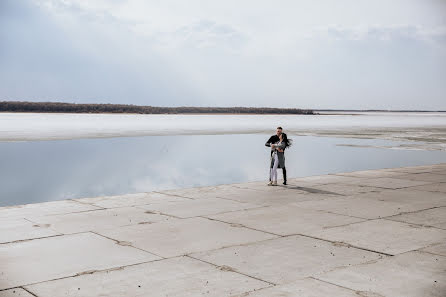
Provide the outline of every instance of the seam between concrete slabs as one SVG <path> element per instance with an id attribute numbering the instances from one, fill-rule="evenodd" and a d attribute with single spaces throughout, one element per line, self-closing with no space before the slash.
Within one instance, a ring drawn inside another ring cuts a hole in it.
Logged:
<path id="1" fill-rule="evenodd" d="M 231 267 L 226 265 L 222 265 L 220 266 L 210 262 L 204 261 L 206 260 L 199 259 L 189 255 L 185 255 L 185 256 L 198 261 L 209 264 L 220 270 L 224 271 L 228 271 L 242 275 L 249 277 L 256 280 L 264 282 L 273 286 L 276 286 L 277 284 L 249 275 L 241 272 Z"/>
<path id="2" fill-rule="evenodd" d="M 310 278 L 332 285 L 351 291 L 360 296 L 367 297 L 369 292 L 372 292 L 370 291 L 361 291 L 355 290 L 351 288 L 347 287 L 334 283 L 320 279 L 319 279 L 315 277 L 311 276 Z M 377 295 L 377 297 L 381 297 L 381 295 Z M 366 295 L 362 294 L 365 293 L 366 293 Z M 375 294 L 377 293 L 373 292 L 371 293 L 375 293 Z M 385 297 L 384 295 L 383 297 Z"/>
<path id="3" fill-rule="evenodd" d="M 219 213 L 207 214 L 210 215 L 216 215 L 234 212 L 241 211 L 245 211 L 253 209 L 257 209 L 266 207 L 270 207 L 272 205 L 261 205 L 251 208 L 249 208 L 233 210 L 218 212 Z M 157 214 L 161 214 L 166 216 L 170 216 L 179 219 L 187 219 L 199 217 L 206 218 L 207 215 L 199 215 L 183 217 L 176 217 L 178 216 L 171 215 L 156 211 L 152 211 L 153 213 Z M 230 201 L 238 202 L 242 204 L 245 204 L 249 202 L 242 202 L 234 200 L 232 200 Z M 143 209 L 149 211 L 151 210 L 148 210 L 137 206 L 133 206 L 136 208 Z M 212 198 L 215 199 L 220 199 L 229 200 L 231 199 L 219 198 Z M 138 206 L 150 205 L 152 204 L 145 204 L 144 205 L 140 205 Z"/>
<path id="4" fill-rule="evenodd" d="M 128 246 L 135 249 L 151 254 L 161 258 L 162 259 L 168 259 L 168 258 L 161 256 L 149 251 L 133 246 L 130 242 L 124 241 L 120 241 L 93 231 L 90 231 L 86 232 L 78 232 L 81 233 L 92 233 L 105 238 L 113 241 L 117 244 L 123 246 Z M 149 262 L 153 262 L 151 261 L 146 261 Z"/>
<path id="5" fill-rule="evenodd" d="M 40 297 L 34 293 L 30 291 L 26 288 L 24 286 L 20 287 L 25 291 L 29 293 L 31 295 L 36 297 Z"/>
<path id="6" fill-rule="evenodd" d="M 145 264 L 155 262 L 166 260 L 165 258 L 161 258 L 163 259 L 158 259 L 149 261 L 145 261 L 137 263 L 121 266 L 114 267 L 105 269 L 91 270 L 76 273 L 72 275 L 62 277 L 38 282 L 32 283 L 27 284 L 9 288 L 1 289 L 0 292 L 3 291 L 12 289 L 17 288 L 22 288 L 27 291 L 29 290 L 24 287 L 48 282 L 77 277 L 88 274 L 92 274 L 99 273 L 115 271 L 123 269 L 127 267 L 128 267 Z M 39 297 L 33 293 L 32 293 L 33 295 Z M 176 257 L 181 257 L 182 256 L 178 256 Z"/>
<path id="7" fill-rule="evenodd" d="M 154 191 L 152 192 L 145 192 L 148 193 L 156 193 L 168 196 L 183 198 L 191 200 L 196 200 L 196 198 L 187 197 L 179 195 L 173 194 L 163 193 L 165 192 L 159 191 Z M 182 189 L 177 189 L 180 190 Z"/>
<path id="8" fill-rule="evenodd" d="M 371 219 L 359 217 L 351 216 L 348 215 L 335 213 L 321 210 L 313 210 L 317 212 L 328 213 L 333 214 L 341 216 L 354 218 L 363 220 L 358 222 L 353 222 L 345 224 L 333 226 L 325 227 L 323 227 L 323 229 L 327 229 L 339 227 L 346 226 L 353 224 L 361 223 L 367 221 L 377 220 L 382 218 L 375 218 Z M 283 237 L 289 235 L 282 235 L 267 231 L 253 228 L 239 223 L 233 223 L 225 221 L 218 219 L 207 217 L 209 216 L 218 215 L 216 214 L 211 215 L 198 216 L 204 218 L 211 220 L 217 221 L 233 225 L 235 224 L 249 229 L 266 233 Z M 267 207 L 275 207 L 270 205 L 268 206 L 264 206 Z M 256 209 L 263 208 L 261 207 L 257 208 L 254 209 Z M 238 212 L 236 211 L 230 211 L 233 212 Z"/>
<path id="9" fill-rule="evenodd" d="M 282 235 L 271 232 L 266 231 L 257 229 L 238 223 L 232 223 L 221 220 L 208 217 L 204 216 L 199 216 L 199 217 L 213 221 L 216 221 L 230 225 L 232 227 L 241 228 L 245 228 L 250 230 L 264 233 L 280 237 L 285 237 Z M 265 240 L 261 240 L 259 241 L 263 241 Z M 238 245 L 233 245 L 236 246 Z"/>
<path id="10" fill-rule="evenodd" d="M 439 182 L 434 182 L 422 181 L 426 184 L 418 185 L 413 185 L 404 187 L 392 188 L 388 188 L 380 186 L 369 186 L 372 187 L 385 190 L 400 190 L 407 189 L 412 187 L 416 187 L 434 184 Z M 336 184 L 340 184 L 349 186 L 353 185 L 351 184 L 340 181 L 341 182 L 336 182 Z M 414 180 L 402 179 L 401 179 L 389 177 L 389 178 L 396 179 L 403 181 L 412 181 Z M 354 185 L 364 186 L 368 186 L 369 185 L 359 184 L 353 184 Z M 375 178 L 378 179 L 384 178 L 386 177 L 382 177 L 380 178 Z"/>
<path id="11" fill-rule="evenodd" d="M 69 234 L 62 234 L 62 233 L 57 235 L 53 235 L 47 236 L 34 238 L 26 239 L 17 240 L 13 241 L 0 243 L 0 245 L 3 245 L 16 243 L 29 241 L 43 239 L 55 237 L 59 237 L 64 236 Z"/>
<path id="12" fill-rule="evenodd" d="M 366 221 L 370 220 L 387 219 L 385 220 L 397 221 L 395 220 L 388 219 L 395 216 L 397 216 L 407 214 L 416 213 L 422 211 L 438 208 L 446 207 L 446 206 L 436 206 L 438 207 L 433 207 L 414 211 L 402 212 L 392 215 L 379 217 L 377 218 L 368 218 L 356 216 L 349 215 L 338 213 L 331 211 L 319 210 L 315 210 L 318 211 L 328 213 L 345 216 L 354 218 L 366 220 Z M 334 227 L 344 226 L 356 223 L 360 223 L 358 222 L 353 222 L 355 223 L 350 223 L 348 224 L 336 226 L 331 226 L 323 229 L 335 228 Z M 441 229 L 443 228 L 438 228 Z"/>
<path id="13" fill-rule="evenodd" d="M 391 256 L 393 257 L 395 255 L 385 253 L 383 252 L 373 250 L 357 246 L 341 241 L 333 241 L 326 239 L 316 237 L 308 235 L 302 234 L 290 234 L 292 235 L 287 235 L 282 237 L 301 236 L 306 237 L 314 239 L 332 243 L 332 244 L 337 245 L 335 244 L 341 245 L 347 248 L 353 248 L 366 251 L 375 253 L 381 255 L 387 256 Z"/>

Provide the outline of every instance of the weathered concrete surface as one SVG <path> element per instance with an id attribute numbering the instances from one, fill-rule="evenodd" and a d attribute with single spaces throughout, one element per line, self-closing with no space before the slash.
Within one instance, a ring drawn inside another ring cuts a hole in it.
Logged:
<path id="1" fill-rule="evenodd" d="M 192 297 L 199 296 L 212 296 L 216 297 L 237 295 L 245 292 L 272 286 L 268 283 L 236 273 L 187 257 L 177 257 L 160 261 L 126 267 L 122 269 L 95 273 L 72 278 L 68 278 L 27 286 L 26 288 L 39 296 L 75 296 L 84 297 L 107 296 L 144 296 L 188 296 Z"/>
<path id="2" fill-rule="evenodd" d="M 279 285 L 272 287 L 257 290 L 247 295 L 237 295 L 232 297 L 247 297 L 245 296 L 254 297 L 321 297 L 325 296 L 329 297 L 366 297 L 371 295 L 362 294 L 353 290 L 345 288 L 312 278 L 305 278 L 283 285 Z"/>
<path id="3" fill-rule="evenodd" d="M 446 256 L 446 243 L 441 243 L 422 249 L 420 250 L 426 252 L 427 252 L 439 255 Z"/>
<path id="4" fill-rule="evenodd" d="M 189 200 L 184 198 L 153 192 L 155 193 L 144 193 L 130 194 L 119 196 L 111 196 L 88 198 L 74 199 L 74 201 L 90 204 L 98 207 L 105 208 L 113 208 L 129 206 L 133 206 L 149 204 L 163 203 L 167 201 L 173 201 L 171 202 Z"/>
<path id="5" fill-rule="evenodd" d="M 32 295 L 23 289 L 21 288 L 14 288 L 16 289 L 12 289 L 1 291 L 0 292 L 0 297 L 34 297 L 34 295 Z"/>
<path id="6" fill-rule="evenodd" d="M 0 274 L 0 289 L 10 288 L 44 281 L 59 278 L 71 276 L 88 271 L 99 270 L 145 262 L 160 259 L 158 256 L 127 246 L 120 245 L 115 242 L 101 236 L 91 233 L 80 233 L 80 234 L 60 236 L 5 244 L 0 245 L 0 261 L 2 270 Z"/>
<path id="7" fill-rule="evenodd" d="M 416 212 L 404 214 L 396 216 L 389 218 L 389 219 L 402 222 L 413 224 L 417 224 L 425 226 L 431 226 L 446 229 L 446 207 L 437 207 L 439 208 L 434 208 Z"/>
<path id="8" fill-rule="evenodd" d="M 415 187 L 414 188 L 414 189 L 428 191 L 434 192 L 438 192 L 446 194 L 446 182 L 441 183 L 433 184 L 432 184 Z"/>
<path id="9" fill-rule="evenodd" d="M 353 184 L 358 184 L 366 186 L 370 186 L 374 187 L 390 189 L 398 189 L 411 187 L 419 185 L 423 185 L 433 183 L 426 181 L 416 181 L 407 179 L 403 179 L 400 175 L 398 178 L 391 178 L 387 177 L 379 178 L 371 178 L 367 179 L 363 178 L 357 180 L 349 181 L 347 180 L 341 181 L 342 183 Z"/>
<path id="10" fill-rule="evenodd" d="M 417 181 L 437 182 L 439 183 L 444 182 L 446 182 L 446 176 L 442 174 L 430 173 L 421 173 L 417 174 L 410 174 L 399 176 L 397 177 L 400 179 L 405 179 Z"/>
<path id="11" fill-rule="evenodd" d="M 98 232 L 102 230 L 113 229 L 124 226 L 139 224 L 150 224 L 161 221 L 172 219 L 172 217 L 147 212 L 143 209 L 132 207 L 119 207 L 121 208 L 116 208 L 84 212 L 67 214 L 62 214 L 36 217 L 28 216 L 27 218 L 38 224 L 35 226 L 46 226 L 60 233 L 66 234 L 91 231 Z"/>
<path id="12" fill-rule="evenodd" d="M 359 194 L 373 192 L 380 192 L 384 190 L 381 188 L 371 187 L 359 185 L 355 185 L 349 184 L 350 185 L 342 184 L 335 184 L 331 183 L 333 184 L 320 184 L 312 186 L 311 187 L 311 188 L 336 193 L 340 195 L 349 196 L 356 194 Z"/>
<path id="13" fill-rule="evenodd" d="M 314 232 L 313 236 L 327 240 L 344 242 L 354 246 L 372 250 L 378 252 L 394 255 L 418 249 L 437 243 L 441 243 L 446 241 L 446 230 L 415 225 L 382 219 L 361 222 L 344 226 L 336 227 Z"/>
<path id="14" fill-rule="evenodd" d="M 239 224 L 246 227 L 285 236 L 285 235 L 302 234 L 311 234 L 329 227 L 345 225 L 352 223 L 363 221 L 362 219 L 341 215 L 306 209 L 291 205 L 284 205 L 286 206 L 266 207 L 242 211 L 229 212 L 223 214 L 208 216 L 209 218 L 225 222 L 231 224 Z"/>
<path id="15" fill-rule="evenodd" d="M 181 218 L 185 218 L 208 215 L 220 213 L 224 212 L 237 211 L 260 207 L 259 205 L 250 203 L 244 203 L 227 199 L 213 198 L 208 198 L 206 199 L 190 199 L 186 201 L 171 202 L 145 205 L 139 206 L 139 208 L 164 214 L 170 215 Z"/>
<path id="16" fill-rule="evenodd" d="M 254 243 L 249 245 L 230 247 L 213 251 L 193 254 L 190 256 L 220 266 L 226 265 L 229 269 L 251 276 L 277 284 L 284 284 L 298 279 L 316 275 L 339 267 L 355 265 L 378 259 L 382 257 L 380 254 L 335 244 L 325 241 L 297 235 Z"/>
<path id="17" fill-rule="evenodd" d="M 390 216 L 403 212 L 404 204 L 386 201 L 378 201 L 373 199 L 359 198 L 352 199 L 351 197 L 344 197 L 342 198 L 328 199 L 316 201 L 307 201 L 294 204 L 299 208 L 316 210 L 353 217 L 369 219 L 373 219 Z"/>
<path id="18" fill-rule="evenodd" d="M 17 218 L 24 218 L 27 216 L 47 215 L 58 214 L 80 212 L 101 209 L 100 207 L 90 205 L 81 203 L 75 201 L 67 200 L 63 200 L 61 201 L 45 202 L 43 203 L 22 205 L 16 206 L 0 207 L 0 220 L 2 221 Z"/>
<path id="19" fill-rule="evenodd" d="M 360 291 L 370 291 L 381 295 L 370 295 L 374 296 L 411 297 L 429 296 L 444 297 L 446 292 L 446 257 L 436 256 L 418 252 L 411 252 L 392 257 L 384 258 L 373 263 L 354 266 L 329 272 L 318 277 L 319 279 L 345 287 Z"/>
<path id="20" fill-rule="evenodd" d="M 0 243 L 11 242 L 21 240 L 30 239 L 60 235 L 60 233 L 48 228 L 48 225 L 36 224 L 24 219 L 16 219 L 12 220 L 0 220 Z"/>
<path id="21" fill-rule="evenodd" d="M 270 234 L 241 227 L 237 225 L 232 225 L 210 220 L 205 218 L 187 218 L 189 219 L 175 220 L 153 224 L 135 225 L 118 228 L 101 232 L 101 234 L 116 240 L 129 242 L 134 246 L 139 248 L 167 258 L 186 254 L 194 252 L 216 249 L 231 245 L 235 245 L 259 241 L 277 237 Z"/>
<path id="22" fill-rule="evenodd" d="M 266 181 L 105 197 L 95 197 L 0 208 L 0 297 L 21 296 L 53 297 L 58 296 L 309 296 L 352 296 L 373 297 L 414 296 L 433 297 L 446 296 L 445 280 L 446 264 L 446 164 L 362 171 L 289 179 L 289 186 L 267 187 Z"/>

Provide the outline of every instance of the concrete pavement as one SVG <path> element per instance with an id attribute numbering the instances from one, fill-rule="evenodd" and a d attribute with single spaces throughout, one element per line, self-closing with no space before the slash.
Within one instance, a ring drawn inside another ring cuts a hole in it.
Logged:
<path id="1" fill-rule="evenodd" d="M 446 164 L 424 166 L 373 170 L 289 179 L 289 186 L 267 187 L 266 181 L 105 197 L 84 198 L 0 208 L 0 297 L 22 296 L 26 297 L 89 296 L 285 296 L 446 297 Z"/>

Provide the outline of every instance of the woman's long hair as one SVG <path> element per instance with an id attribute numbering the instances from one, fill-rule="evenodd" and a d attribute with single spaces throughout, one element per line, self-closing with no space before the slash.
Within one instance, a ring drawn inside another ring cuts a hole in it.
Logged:
<path id="1" fill-rule="evenodd" d="M 288 139 L 287 134 L 285 133 L 280 134 L 282 135 L 282 142 L 286 143 L 285 144 L 285 148 L 286 148 L 292 145 L 293 140 L 292 139 Z"/>

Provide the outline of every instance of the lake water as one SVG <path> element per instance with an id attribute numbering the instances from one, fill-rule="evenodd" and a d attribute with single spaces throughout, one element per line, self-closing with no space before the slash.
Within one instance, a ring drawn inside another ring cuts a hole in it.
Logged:
<path id="1" fill-rule="evenodd" d="M 268 179 L 269 149 L 263 145 L 270 135 L 262 134 L 237 134 L 235 135 L 192 135 L 131 137 L 45 141 L 9 142 L 0 142 L 0 206 L 23 204 L 72 198 L 123 194 L 167 189 L 224 184 Z M 286 163 L 289 177 L 296 177 L 361 170 L 431 164 L 446 162 L 446 151 L 401 150 L 339 146 L 344 144 L 363 145 L 399 145 L 392 141 L 303 136 L 293 136 L 294 145 L 286 151 Z"/>

